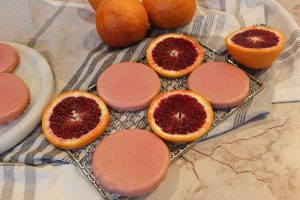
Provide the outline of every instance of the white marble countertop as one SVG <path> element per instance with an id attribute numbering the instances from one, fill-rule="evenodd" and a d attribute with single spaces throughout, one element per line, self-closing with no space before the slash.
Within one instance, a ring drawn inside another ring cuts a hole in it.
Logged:
<path id="1" fill-rule="evenodd" d="M 168 176 L 157 190 L 147 197 L 148 200 L 161 200 L 165 199 L 180 200 L 189 199 L 200 200 L 213 200 L 217 199 L 228 200 L 300 200 L 300 156 L 300 133 L 300 111 L 300 103 L 295 103 L 273 104 L 271 113 L 264 118 L 258 118 L 238 128 L 220 136 L 206 141 L 199 144 L 171 166 Z M 300 0 L 278 0 L 292 15 L 300 24 Z"/>
<path id="2" fill-rule="evenodd" d="M 300 156 L 300 133 L 300 111 L 300 102 L 293 103 L 273 104 L 270 114 L 263 118 L 258 118 L 238 128 L 220 136 L 206 141 L 199 144 L 171 166 L 169 173 L 166 179 L 157 190 L 147 197 L 147 200 L 163 200 L 167 199 L 178 200 L 183 200 L 187 199 L 196 200 L 213 200 L 217 199 L 228 200 L 300 200 Z M 298 23 L 300 23 L 300 0 L 276 0 L 280 3 L 291 13 Z"/>
<path id="3" fill-rule="evenodd" d="M 169 170 L 167 178 L 162 183 L 153 193 L 146 197 L 147 200 L 165 200 L 169 199 L 176 200 L 213 200 L 217 199 L 228 200 L 300 200 L 300 135 L 300 103 L 285 103 L 283 104 L 273 104 L 271 113 L 264 118 L 258 118 L 234 130 L 215 138 L 200 143 L 172 165 Z M 277 0 L 293 15 L 298 23 L 300 23 L 300 0 Z M 78 2 L 85 2 L 88 0 L 71 0 Z"/>
<path id="4" fill-rule="evenodd" d="M 157 190 L 147 197 L 147 199 L 159 200 L 168 199 L 176 200 L 189 199 L 199 199 L 212 200 L 216 199 L 229 200 L 254 200 L 293 200 L 300 199 L 300 159 L 298 156 L 300 153 L 300 134 L 299 113 L 300 103 L 273 104 L 271 114 L 263 119 L 257 119 L 239 128 L 221 136 L 206 141 L 199 144 L 171 166 L 169 173 L 166 179 Z"/>

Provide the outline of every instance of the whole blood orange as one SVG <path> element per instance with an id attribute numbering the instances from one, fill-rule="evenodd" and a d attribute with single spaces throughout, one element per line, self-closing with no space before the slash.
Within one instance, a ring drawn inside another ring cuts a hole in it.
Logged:
<path id="1" fill-rule="evenodd" d="M 196 4 L 195 0 L 175 0 L 177 1 L 171 0 L 143 0 L 142 2 L 146 9 L 149 17 L 150 23 L 154 26 L 161 28 L 176 28 L 184 25 L 191 21 L 195 12 L 196 8 Z"/>
<path id="2" fill-rule="evenodd" d="M 254 26 L 243 29 L 234 32 L 225 38 L 225 43 L 230 54 L 240 63 L 250 68 L 259 69 L 268 68 L 275 60 L 280 54 L 284 46 L 285 39 L 284 35 L 278 31 L 274 29 L 262 26 Z"/>
<path id="3" fill-rule="evenodd" d="M 93 9 L 96 11 L 98 6 L 102 0 L 88 0 Z"/>
<path id="4" fill-rule="evenodd" d="M 182 90 L 175 90 L 170 92 L 164 93 L 156 97 L 152 102 L 148 110 L 148 120 L 151 127 L 154 132 L 165 140 L 176 143 L 190 142 L 195 140 L 201 137 L 208 131 L 211 126 L 213 122 L 213 111 L 211 106 L 207 100 L 201 96 L 194 93 L 190 91 Z"/>
<path id="5" fill-rule="evenodd" d="M 105 104 L 98 96 L 82 91 L 72 91 L 63 93 L 56 97 L 47 107 L 44 112 L 42 120 L 42 128 L 45 135 L 49 142 L 58 147 L 64 149 L 75 149 L 80 148 L 90 143 L 95 140 L 104 133 L 108 126 L 110 121 L 110 114 Z"/>
<path id="6" fill-rule="evenodd" d="M 176 78 L 184 76 L 188 74 L 192 71 L 203 62 L 204 54 L 202 48 L 196 40 L 188 36 L 180 34 L 170 33 L 172 34 L 165 34 L 158 37 L 151 42 L 147 49 L 146 54 L 147 59 L 148 63 L 156 72 L 162 76 L 170 78 Z"/>
<path id="7" fill-rule="evenodd" d="M 104 42 L 112 47 L 119 48 L 127 47 L 128 46 L 143 39 L 147 31 L 148 25 L 148 18 L 147 13 L 142 3 L 138 0 L 102 0 L 100 5 L 97 9 L 96 14 L 96 25 L 97 31 L 99 35 Z"/>

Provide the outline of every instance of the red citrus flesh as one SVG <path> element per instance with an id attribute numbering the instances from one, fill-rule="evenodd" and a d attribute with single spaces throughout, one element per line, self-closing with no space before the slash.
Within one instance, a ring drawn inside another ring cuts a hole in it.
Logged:
<path id="1" fill-rule="evenodd" d="M 173 95 L 168 97 L 169 98 L 164 99 L 159 103 L 157 108 L 154 113 L 154 118 L 157 125 L 160 126 L 163 131 L 172 134 L 187 134 L 195 131 L 202 127 L 204 123 L 207 116 L 202 105 L 194 98 L 190 96 L 186 95 L 178 94 Z"/>
<path id="2" fill-rule="evenodd" d="M 62 101 L 54 108 L 53 113 L 50 118 L 50 127 L 55 135 L 61 138 L 66 139 L 78 138 L 86 134 L 91 130 L 95 128 L 99 122 L 101 117 L 101 111 L 99 107 L 95 101 L 84 97 L 68 97 Z"/>
<path id="3" fill-rule="evenodd" d="M 202 48 L 196 40 L 191 37 L 185 35 L 177 34 L 171 33 L 173 34 L 165 34 L 158 37 L 153 40 L 148 47 L 146 55 L 149 66 L 153 68 L 159 75 L 170 78 L 176 78 L 184 76 L 188 74 L 192 71 L 203 62 L 204 54 Z"/>
<path id="4" fill-rule="evenodd" d="M 154 49 L 152 54 L 155 62 L 161 67 L 164 69 L 177 71 L 185 69 L 190 66 L 195 62 L 198 55 L 197 51 L 194 45 L 189 41 L 181 38 L 177 38 L 171 37 L 172 38 L 167 38 L 164 40 L 158 43 Z"/>
<path id="5" fill-rule="evenodd" d="M 161 94 L 154 99 L 151 104 L 148 110 L 148 120 L 151 127 L 154 132 L 165 140 L 176 143 L 190 142 L 195 140 L 201 137 L 208 131 L 212 124 L 213 120 L 213 111 L 211 106 L 207 100 L 201 96 L 193 92 L 185 90 L 175 90 Z"/>
<path id="6" fill-rule="evenodd" d="M 42 124 L 43 132 L 50 143 L 57 147 L 64 149 L 78 149 L 92 142 L 104 133 L 110 122 L 110 114 L 105 104 L 98 96 L 82 91 L 72 91 L 68 92 L 65 92 L 57 96 L 46 108 L 43 115 Z"/>
<path id="7" fill-rule="evenodd" d="M 237 34 L 233 36 L 231 40 L 236 44 L 247 48 L 267 48 L 275 46 L 279 41 L 279 37 L 275 34 L 272 32 L 266 30 L 260 29 L 251 29 Z"/>
<path id="8" fill-rule="evenodd" d="M 253 26 L 236 31 L 232 33 L 225 38 L 225 43 L 228 50 L 232 57 L 240 63 L 250 68 L 257 69 L 264 69 L 270 67 L 271 65 L 276 59 L 280 54 L 283 48 L 285 43 L 285 39 L 284 35 L 280 32 L 274 29 L 268 27 L 260 26 Z"/>

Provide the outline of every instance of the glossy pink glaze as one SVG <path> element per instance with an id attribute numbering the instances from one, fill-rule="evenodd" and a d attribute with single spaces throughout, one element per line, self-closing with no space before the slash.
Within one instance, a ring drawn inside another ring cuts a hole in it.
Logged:
<path id="1" fill-rule="evenodd" d="M 190 75 L 188 79 L 188 88 L 193 91 L 207 98 L 210 103 L 211 103 L 213 108 L 230 108 L 242 104 L 249 94 L 250 84 L 249 78 L 246 73 L 242 70 L 230 64 L 222 62 L 209 62 L 201 65 L 193 71 Z"/>
<path id="2" fill-rule="evenodd" d="M 18 66 L 20 58 L 18 52 L 11 46 L 7 44 L 1 43 L 0 44 L 0 73 L 3 72 L 11 72 Z"/>
<path id="3" fill-rule="evenodd" d="M 97 91 L 99 96 L 107 103 L 109 107 L 118 111 L 134 111 L 142 109 L 147 107 L 150 103 L 153 98 L 159 93 L 160 89 L 160 81 L 158 75 L 149 67 L 145 65 L 138 63 L 126 62 L 122 62 L 124 63 L 115 64 L 111 66 L 106 70 L 102 73 L 98 80 L 97 85 Z"/>
<path id="4" fill-rule="evenodd" d="M 20 114 L 21 115 L 24 110 L 27 106 L 28 105 L 30 96 L 28 87 L 25 84 L 22 79 L 21 79 L 15 75 L 10 73 L 0 73 L 0 125 L 2 125 L 10 122 L 17 118 Z"/>
<path id="5" fill-rule="evenodd" d="M 99 144 L 94 152 L 92 160 L 92 169 L 97 179 L 102 186 L 108 190 L 122 195 L 131 196 L 139 196 L 152 191 L 159 185 L 166 175 L 168 167 L 170 163 L 170 154 L 166 145 L 159 137 L 152 133 L 145 130 L 131 129 L 127 129 L 114 133 L 106 138 Z"/>

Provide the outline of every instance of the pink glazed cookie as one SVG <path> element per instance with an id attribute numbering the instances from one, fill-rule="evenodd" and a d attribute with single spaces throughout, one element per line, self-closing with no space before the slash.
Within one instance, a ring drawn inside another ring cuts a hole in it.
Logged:
<path id="1" fill-rule="evenodd" d="M 111 66 L 102 73 L 99 78 L 97 84 L 97 90 L 98 94 L 107 104 L 111 108 L 118 111 L 134 111 L 143 109 L 147 107 L 150 103 L 153 98 L 159 93 L 160 89 L 160 81 L 158 75 L 149 67 L 145 65 L 140 63 L 126 62 L 122 62 Z"/>
<path id="2" fill-rule="evenodd" d="M 230 108 L 242 104 L 249 95 L 250 87 L 250 82 L 249 78 L 245 72 L 237 67 L 227 63 L 221 62 L 209 62 L 201 65 L 193 71 L 190 75 L 188 79 L 188 88 L 193 91 L 207 98 L 207 99 L 211 104 L 213 108 Z"/>
<path id="3" fill-rule="evenodd" d="M 24 83 L 22 79 L 15 75 L 10 73 L 0 73 L 0 126 L 8 123 L 12 121 L 22 114 L 29 102 L 30 96 L 29 90 L 25 83 Z"/>
<path id="4" fill-rule="evenodd" d="M 19 63 L 20 57 L 17 51 L 11 46 L 7 44 L 1 43 L 0 44 L 0 73 L 3 72 L 7 72 L 7 73 L 11 72 L 17 67 Z"/>
<path id="5" fill-rule="evenodd" d="M 99 144 L 94 152 L 92 159 L 92 169 L 98 182 L 107 190 L 123 195 L 132 197 L 146 194 L 154 190 L 166 176 L 168 167 L 170 164 L 170 154 L 167 146 L 159 137 L 152 133 L 145 130 L 132 129 L 128 129 L 113 133 L 107 137 Z"/>

